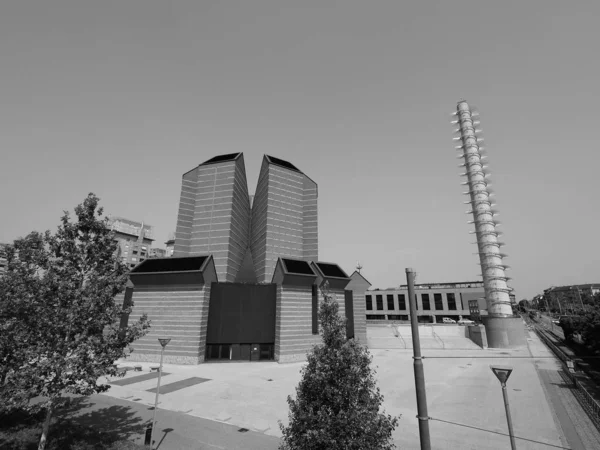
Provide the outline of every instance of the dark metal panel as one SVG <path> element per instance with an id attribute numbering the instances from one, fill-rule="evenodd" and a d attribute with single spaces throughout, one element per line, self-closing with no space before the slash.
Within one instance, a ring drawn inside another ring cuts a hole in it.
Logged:
<path id="1" fill-rule="evenodd" d="M 283 286 L 309 286 L 313 284 L 317 278 L 316 275 L 307 275 L 285 274 L 283 280 Z"/>
<path id="2" fill-rule="evenodd" d="M 318 309 L 319 305 L 318 298 L 318 289 L 316 285 L 312 285 L 312 334 L 314 335 L 318 334 Z"/>
<path id="3" fill-rule="evenodd" d="M 346 333 L 348 339 L 354 338 L 354 324 L 353 301 L 353 291 L 349 290 L 345 290 L 345 313 L 347 318 L 346 327 Z"/>
<path id="4" fill-rule="evenodd" d="M 189 272 L 171 272 L 139 274 L 130 273 L 130 280 L 136 288 L 144 286 L 154 286 L 177 285 L 199 285 L 204 284 L 204 279 L 202 271 L 191 271 Z"/>
<path id="5" fill-rule="evenodd" d="M 208 319 L 207 344 L 225 343 L 230 344 L 255 343 L 275 343 L 276 284 L 263 285 L 232 283 L 212 283 Z"/>

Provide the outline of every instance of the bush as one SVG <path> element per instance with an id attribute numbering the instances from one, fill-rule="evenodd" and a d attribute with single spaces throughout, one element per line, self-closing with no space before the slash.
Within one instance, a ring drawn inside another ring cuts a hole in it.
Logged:
<path id="1" fill-rule="evenodd" d="M 395 447 L 391 440 L 391 433 L 397 425 L 398 419 L 380 412 L 383 397 L 376 385 L 374 374 L 370 366 L 372 358 L 367 349 L 353 339 L 347 340 L 345 320 L 338 315 L 338 303 L 324 290 L 324 299 L 319 308 L 319 319 L 322 330 L 322 344 L 315 345 L 312 351 L 307 356 L 308 363 L 302 370 L 302 378 L 296 390 L 296 401 L 288 395 L 289 413 L 289 425 L 285 428 L 280 422 L 280 428 L 283 434 L 283 442 L 280 448 L 286 450 L 318 450 L 322 449 L 335 450 L 387 450 Z"/>

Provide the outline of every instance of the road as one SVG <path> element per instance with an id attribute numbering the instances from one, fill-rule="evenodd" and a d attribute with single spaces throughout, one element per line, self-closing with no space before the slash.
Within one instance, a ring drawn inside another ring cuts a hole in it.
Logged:
<path id="1" fill-rule="evenodd" d="M 157 413 L 157 426 L 154 437 L 157 450 L 274 450 L 278 448 L 280 440 L 276 437 L 252 431 L 239 432 L 239 427 L 188 415 L 178 412 L 159 409 Z M 146 426 L 152 420 L 153 408 L 145 405 L 102 395 L 94 395 L 89 397 L 73 397 L 71 404 L 59 416 L 72 419 L 81 425 L 93 425 L 96 429 L 108 432 L 123 439 L 128 439 L 139 444 L 144 444 L 144 433 Z"/>

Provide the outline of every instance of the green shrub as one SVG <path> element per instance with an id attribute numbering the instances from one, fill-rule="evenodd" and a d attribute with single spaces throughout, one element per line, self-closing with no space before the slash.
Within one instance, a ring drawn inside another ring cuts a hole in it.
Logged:
<path id="1" fill-rule="evenodd" d="M 372 358 L 367 349 L 353 339 L 347 340 L 345 319 L 338 315 L 338 302 L 324 289 L 324 299 L 319 308 L 319 320 L 322 330 L 322 344 L 315 345 L 312 351 L 307 356 L 308 363 L 302 370 L 302 378 L 297 388 L 295 400 L 288 396 L 289 411 L 289 425 L 285 428 L 280 422 L 280 428 L 283 434 L 283 442 L 280 448 L 286 450 L 343 450 L 387 450 L 395 447 L 391 440 L 391 433 L 397 425 L 398 419 L 380 412 L 383 397 L 376 385 L 374 373 L 370 366 Z"/>

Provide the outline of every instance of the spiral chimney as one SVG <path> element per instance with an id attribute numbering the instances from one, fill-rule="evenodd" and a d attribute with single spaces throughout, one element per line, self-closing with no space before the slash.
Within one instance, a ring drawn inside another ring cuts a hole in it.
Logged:
<path id="1" fill-rule="evenodd" d="M 482 161 L 481 130 L 477 128 L 479 122 L 466 101 L 460 101 L 457 105 L 457 111 L 453 114 L 457 119 L 451 123 L 459 125 L 456 131 L 459 135 L 454 138 L 459 144 L 455 148 L 461 153 L 457 156 L 464 159 L 464 163 L 459 166 L 465 166 L 465 172 L 460 175 L 466 177 L 467 181 L 462 184 L 469 188 L 464 194 L 469 195 L 471 208 L 467 213 L 472 215 L 473 220 L 468 223 L 474 223 L 480 262 L 489 317 L 512 317 L 512 310 L 509 293 L 512 289 L 508 287 L 505 272 L 508 266 L 504 264 L 503 259 L 506 255 L 499 250 L 503 244 L 497 240 L 500 234 L 496 229 L 499 224 L 495 218 L 498 214 L 496 210 L 492 208 L 493 204 L 489 187 L 489 173 Z"/>

